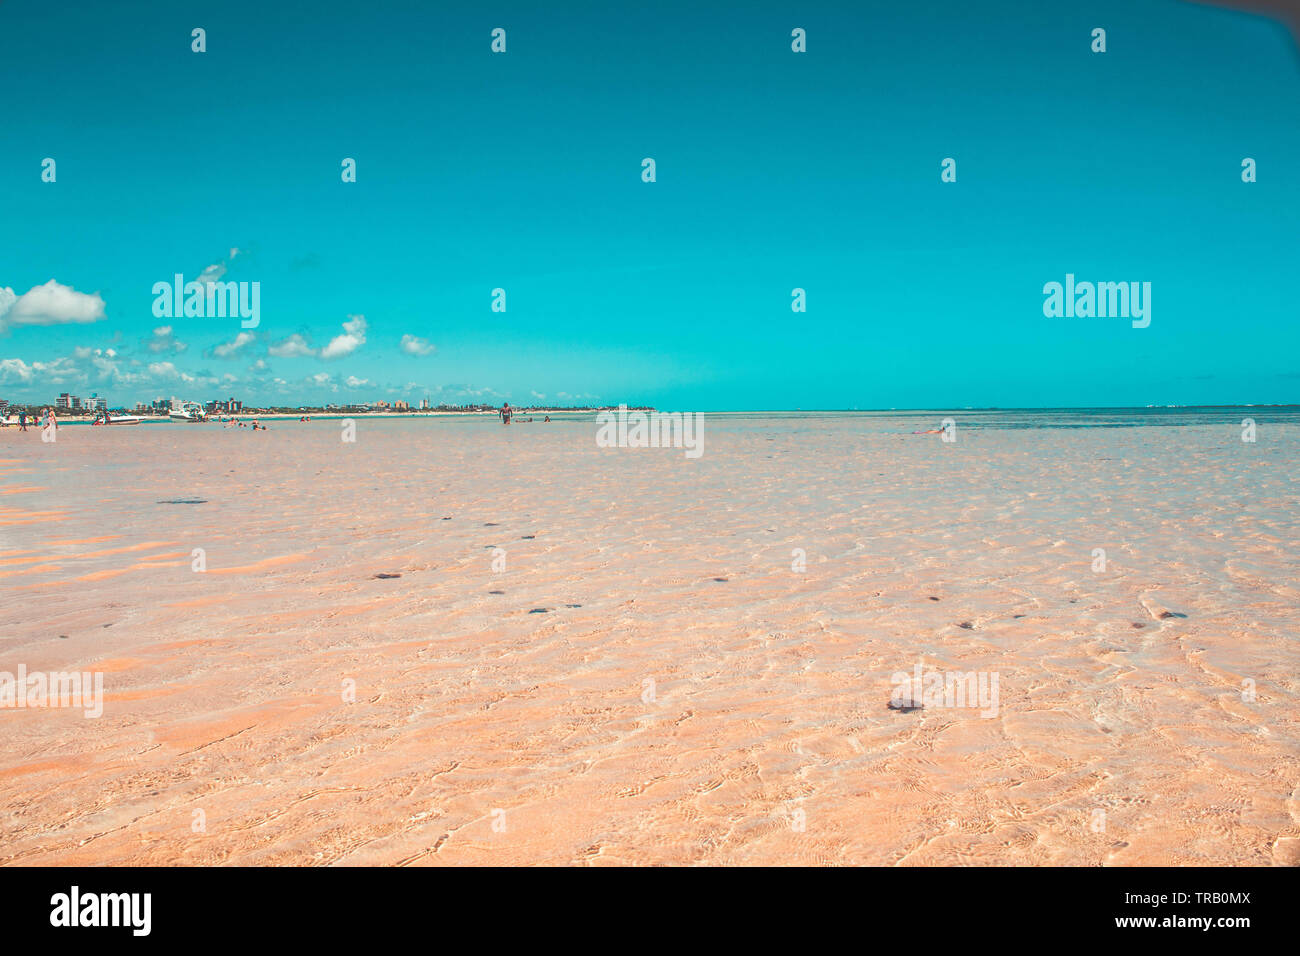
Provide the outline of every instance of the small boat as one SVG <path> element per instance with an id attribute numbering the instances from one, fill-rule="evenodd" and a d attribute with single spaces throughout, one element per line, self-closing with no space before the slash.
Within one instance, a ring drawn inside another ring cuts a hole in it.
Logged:
<path id="1" fill-rule="evenodd" d="M 125 415 L 115 416 L 102 412 L 90 423 L 93 425 L 131 425 L 140 424 L 142 420 L 139 416 Z"/>

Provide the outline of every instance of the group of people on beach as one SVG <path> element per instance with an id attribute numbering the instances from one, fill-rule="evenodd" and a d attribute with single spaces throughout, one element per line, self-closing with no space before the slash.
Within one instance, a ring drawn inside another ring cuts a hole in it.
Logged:
<path id="1" fill-rule="evenodd" d="M 57 431 L 57 419 L 53 408 L 46 407 L 38 415 L 31 418 L 31 424 L 42 429 L 51 429 Z M 25 409 L 19 411 L 17 423 L 21 432 L 27 432 L 29 417 Z M 0 426 L 5 427 L 9 426 L 8 416 L 0 417 Z"/>

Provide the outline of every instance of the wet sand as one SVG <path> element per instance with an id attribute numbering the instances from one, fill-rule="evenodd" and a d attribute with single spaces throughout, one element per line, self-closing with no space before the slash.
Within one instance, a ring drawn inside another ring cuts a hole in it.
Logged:
<path id="1" fill-rule="evenodd" d="M 356 444 L 341 443 L 339 421 L 274 422 L 269 432 L 186 424 L 60 429 L 58 441 L 0 430 L 0 671 L 88 670 L 104 674 L 104 716 L 68 709 L 0 709 L 0 864 L 38 864 L 1247 864 L 1300 864 L 1299 424 L 1260 415 L 1259 441 L 1246 445 L 1232 421 L 1174 427 L 999 429 L 960 426 L 956 443 L 908 433 L 938 419 L 708 416 L 704 457 L 688 460 L 680 450 L 596 448 L 591 418 L 505 426 L 483 418 L 358 421 Z M 998 675 L 997 716 L 964 706 L 890 710 L 893 674 L 924 668 Z M 1094 572 L 1094 548 L 1106 549 L 1107 570 Z"/>

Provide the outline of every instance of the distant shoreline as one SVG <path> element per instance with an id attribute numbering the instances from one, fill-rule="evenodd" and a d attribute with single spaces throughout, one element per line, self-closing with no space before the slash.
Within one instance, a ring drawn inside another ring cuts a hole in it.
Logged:
<path id="1" fill-rule="evenodd" d="M 867 409 L 845 408 L 749 409 L 692 409 L 703 414 L 744 416 L 829 415 L 919 416 L 1006 413 L 1108 414 L 1121 412 L 1133 414 L 1167 414 L 1183 412 L 1225 412 L 1235 410 L 1300 411 L 1300 403 L 1278 403 L 1274 404 L 1239 404 L 1132 406 L 952 407 Z M 349 411 L 340 409 L 262 412 L 211 413 L 205 421 L 214 422 L 223 418 L 250 421 L 254 419 L 297 420 L 305 417 L 325 419 L 366 418 L 397 418 L 500 417 L 500 410 L 495 408 L 416 410 L 398 412 L 387 410 Z M 511 408 L 515 417 L 596 415 L 604 411 L 616 411 L 620 405 L 583 408 Z M 17 424 L 18 410 L 28 410 L 29 426 L 33 425 L 39 410 L 50 406 L 9 405 L 0 416 L 0 420 L 10 425 Z M 118 410 L 111 415 L 137 417 L 143 425 L 176 421 L 182 424 L 192 424 L 161 415 Z M 83 414 L 60 414 L 55 410 L 59 424 L 90 424 L 96 416 Z M 627 406 L 629 411 L 656 411 L 655 406 Z"/>
<path id="2" fill-rule="evenodd" d="M 474 409 L 470 410 L 436 410 L 397 412 L 387 411 L 362 411 L 322 410 L 278 412 L 243 411 L 236 413 L 210 413 L 204 421 L 209 422 L 233 419 L 244 421 L 256 419 L 282 419 L 297 420 L 305 417 L 325 419 L 364 418 L 413 418 L 474 416 L 499 417 L 501 411 L 494 409 Z M 556 415 L 596 415 L 603 409 L 522 409 L 516 408 L 511 410 L 515 416 Z M 164 415 L 136 413 L 129 411 L 112 411 L 111 416 L 138 418 L 141 423 L 162 423 L 175 421 L 180 424 L 193 424 Z M 61 414 L 55 413 L 58 424 L 91 424 L 97 416 Z M 10 411 L 4 420 L 15 425 L 17 412 Z M 35 423 L 35 412 L 29 412 L 29 427 Z M 641 410 L 651 410 L 648 406 Z M 17 406 L 24 409 L 30 406 Z"/>

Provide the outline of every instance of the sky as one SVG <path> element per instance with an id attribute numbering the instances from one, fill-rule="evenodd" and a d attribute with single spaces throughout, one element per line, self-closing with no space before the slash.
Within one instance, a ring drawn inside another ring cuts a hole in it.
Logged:
<path id="1" fill-rule="evenodd" d="M 1296 291 L 1300 246 L 1300 50 L 1284 25 L 1255 15 L 1173 0 L 878 3 L 494 3 L 384 2 L 311 4 L 0 0 L 0 398 L 34 403 L 96 392 L 116 408 L 161 397 L 284 405 L 391 401 L 552 405 L 637 404 L 680 410 L 1107 406 L 1300 402 Z M 1150 320 L 1044 315 L 1045 283 L 1075 281 L 1151 283 Z M 257 327 L 232 316 L 156 316 L 154 284 L 183 278 L 259 284 Z M 1244 158 L 1255 159 L 1257 182 L 1242 182 Z M 506 30 L 505 53 L 491 51 L 494 28 Z M 1094 28 L 1106 30 L 1106 52 L 1092 52 Z M 940 179 L 945 158 L 956 160 L 956 182 Z M 794 28 L 806 31 L 806 53 L 792 51 Z M 356 182 L 343 182 L 343 159 L 356 160 Z M 193 29 L 205 30 L 206 52 L 193 52 Z M 792 311 L 792 290 L 803 289 L 806 312 Z M 493 311 L 493 289 L 505 289 L 505 312 Z M 643 182 L 644 158 L 655 160 L 655 182 Z"/>

